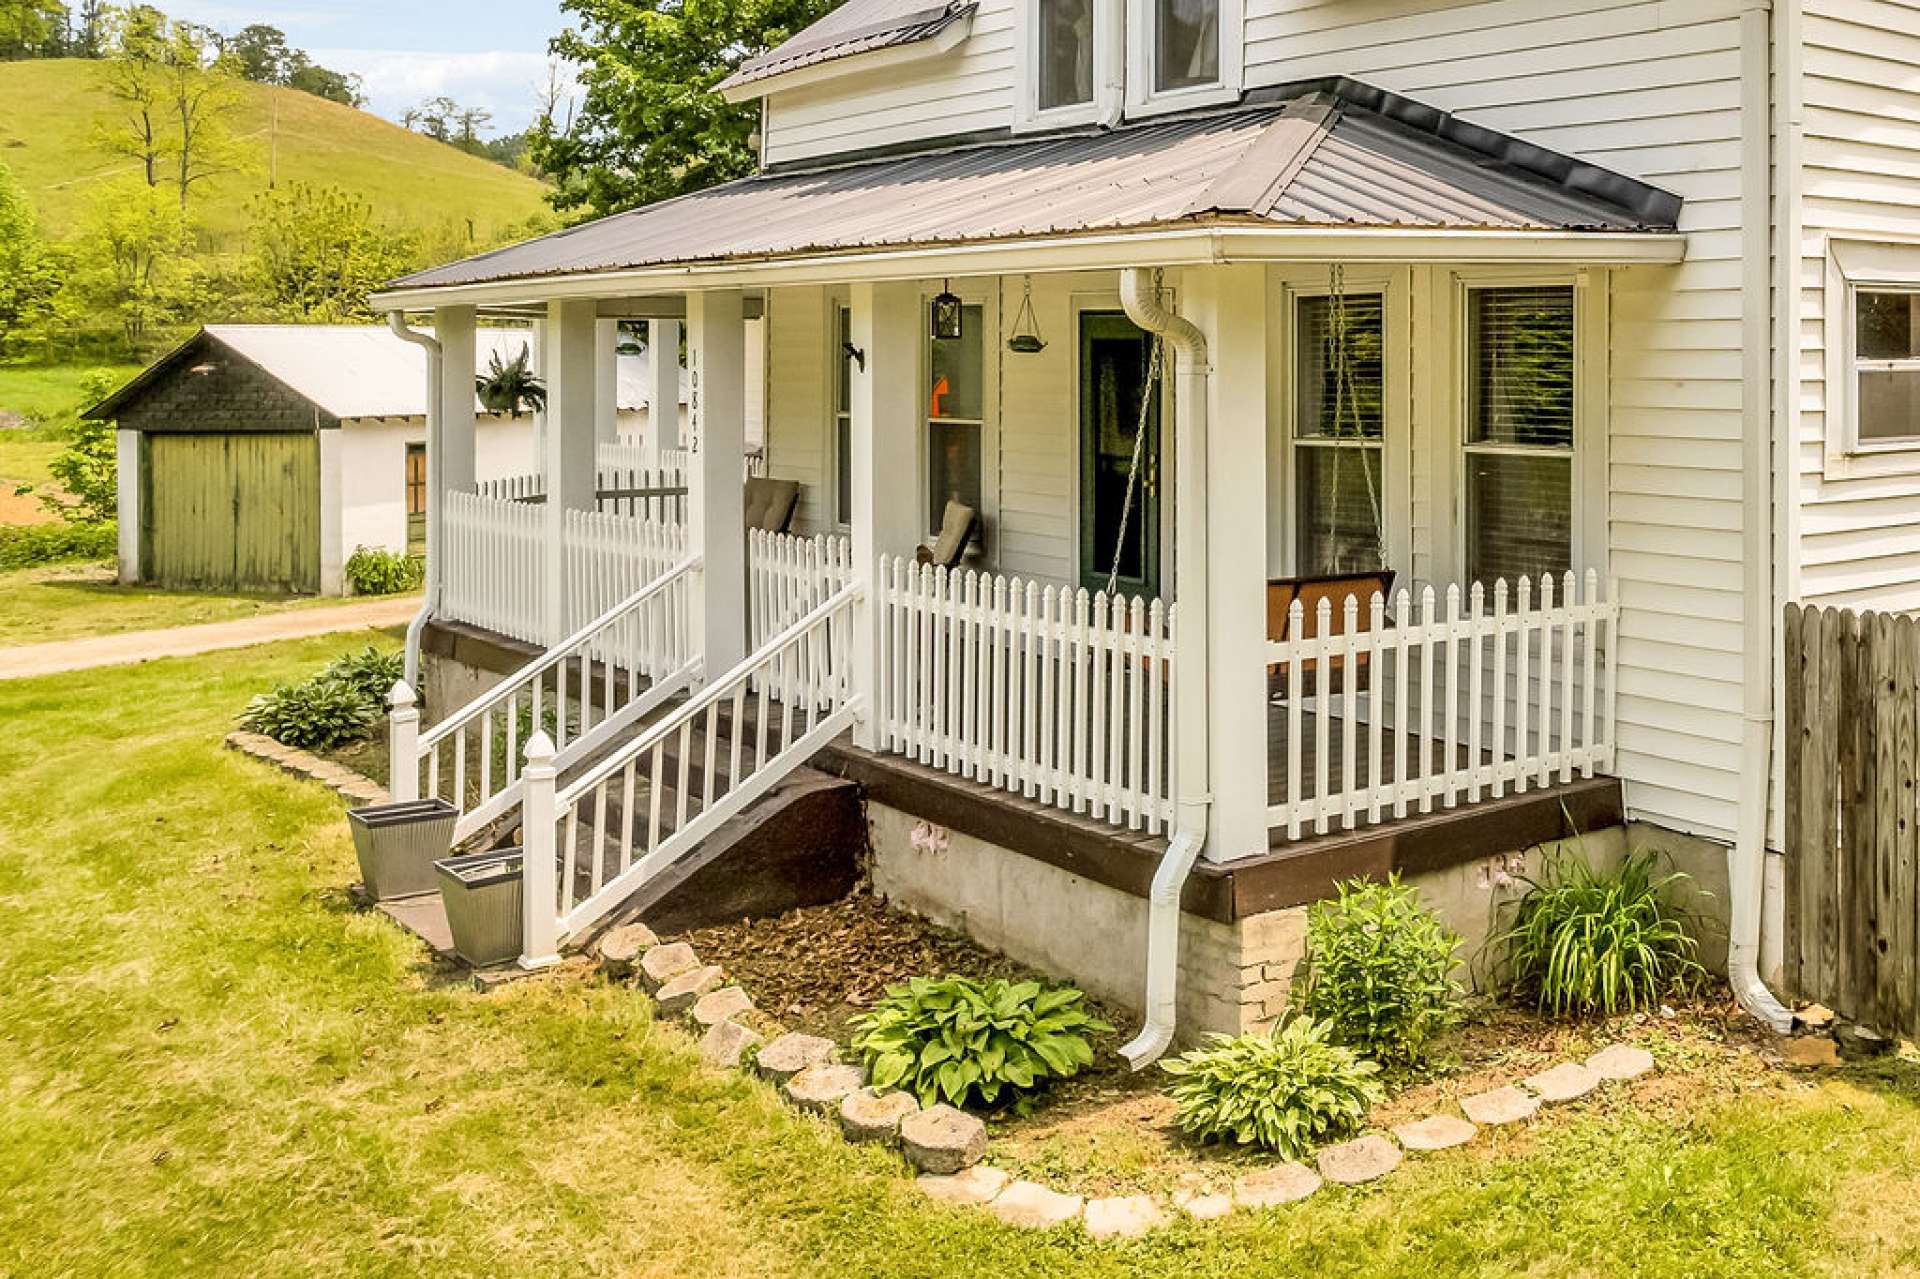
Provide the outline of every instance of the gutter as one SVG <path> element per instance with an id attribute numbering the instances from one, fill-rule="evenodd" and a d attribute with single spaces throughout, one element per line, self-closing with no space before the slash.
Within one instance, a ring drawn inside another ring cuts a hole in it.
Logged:
<path id="1" fill-rule="evenodd" d="M 1173 348 L 1177 369 L 1174 439 L 1187 441 L 1186 454 L 1201 464 L 1176 468 L 1175 601 L 1181 608 L 1175 639 L 1174 758 L 1178 761 L 1175 778 L 1175 828 L 1152 883 L 1148 900 L 1145 1019 L 1139 1033 L 1119 1051 L 1135 1072 L 1155 1062 L 1172 1043 L 1176 1020 L 1181 889 L 1206 841 L 1210 803 L 1209 700 L 1206 682 L 1208 567 L 1204 462 L 1207 450 L 1209 360 L 1206 339 L 1195 325 L 1161 305 L 1151 269 L 1132 266 L 1121 273 L 1121 295 L 1124 311 L 1140 328 L 1165 340 Z"/>
<path id="2" fill-rule="evenodd" d="M 1763 983 L 1759 970 L 1764 905 L 1768 815 L 1774 728 L 1774 583 L 1773 471 L 1775 447 L 1773 409 L 1773 178 L 1771 74 L 1773 26 L 1770 0 L 1746 0 L 1741 12 L 1743 455 L 1743 719 L 1735 843 L 1729 853 L 1731 917 L 1728 977 L 1741 1007 L 1780 1034 L 1791 1031 L 1794 1016 Z"/>
<path id="3" fill-rule="evenodd" d="M 405 660 L 404 679 L 409 688 L 418 689 L 421 641 L 424 628 L 441 604 L 443 578 L 438 533 L 438 511 L 444 503 L 440 472 L 442 453 L 438 439 L 444 417 L 440 401 L 442 390 L 442 347 L 435 337 L 408 327 L 402 310 L 388 311 L 388 326 L 395 336 L 424 348 L 428 359 L 426 417 L 428 427 L 427 480 L 429 511 L 429 534 L 427 542 L 425 581 L 422 607 L 408 624 L 404 645 Z"/>

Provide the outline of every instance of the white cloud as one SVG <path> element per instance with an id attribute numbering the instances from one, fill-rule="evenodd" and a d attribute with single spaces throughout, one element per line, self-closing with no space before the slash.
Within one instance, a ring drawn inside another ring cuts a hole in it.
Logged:
<path id="1" fill-rule="evenodd" d="M 447 96 L 466 106 L 479 106 L 492 112 L 496 132 L 515 132 L 530 123 L 536 111 L 539 92 L 547 80 L 549 58 L 543 53 L 507 50 L 454 53 L 333 48 L 308 50 L 318 64 L 361 76 L 369 110 L 396 121 L 406 109 L 434 96 Z"/>

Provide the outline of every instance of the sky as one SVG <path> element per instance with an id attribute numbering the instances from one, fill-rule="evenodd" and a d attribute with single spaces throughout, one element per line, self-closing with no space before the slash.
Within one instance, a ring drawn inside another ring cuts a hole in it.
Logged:
<path id="1" fill-rule="evenodd" d="M 565 24 L 555 0 L 163 0 L 160 5 L 170 15 L 230 31 L 258 22 L 281 28 L 293 47 L 305 49 L 321 66 L 362 76 L 368 109 L 391 120 L 427 98 L 441 95 L 493 112 L 493 133 L 516 132 L 532 121 L 537 86 L 546 82 L 547 40 Z"/>

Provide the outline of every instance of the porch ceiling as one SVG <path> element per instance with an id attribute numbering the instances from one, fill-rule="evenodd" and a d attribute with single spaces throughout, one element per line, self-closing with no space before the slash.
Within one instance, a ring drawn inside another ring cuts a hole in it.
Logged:
<path id="1" fill-rule="evenodd" d="M 960 148 L 802 172 L 764 174 L 615 216 L 400 279 L 382 301 L 479 285 L 733 264 L 801 262 L 818 256 L 1191 230 L 1477 234 L 1494 237 L 1671 237 L 1679 214 L 1679 197 L 1632 179 L 1463 122 L 1404 98 L 1344 80 L 1317 83 L 1278 101 L 1108 131 Z"/>

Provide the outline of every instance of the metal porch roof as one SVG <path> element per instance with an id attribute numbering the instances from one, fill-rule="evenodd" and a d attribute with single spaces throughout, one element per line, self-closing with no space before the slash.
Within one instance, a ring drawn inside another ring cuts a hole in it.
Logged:
<path id="1" fill-rule="evenodd" d="M 1318 89 L 1278 103 L 1106 131 L 916 154 L 805 172 L 764 174 L 617 215 L 404 278 L 393 288 L 429 288 L 660 266 L 799 257 L 814 253 L 937 245 L 1226 222 L 1253 226 L 1672 233 L 1680 208 L 1679 198 L 1629 178 L 1469 124 L 1400 98 L 1345 81 L 1341 92 Z"/>

